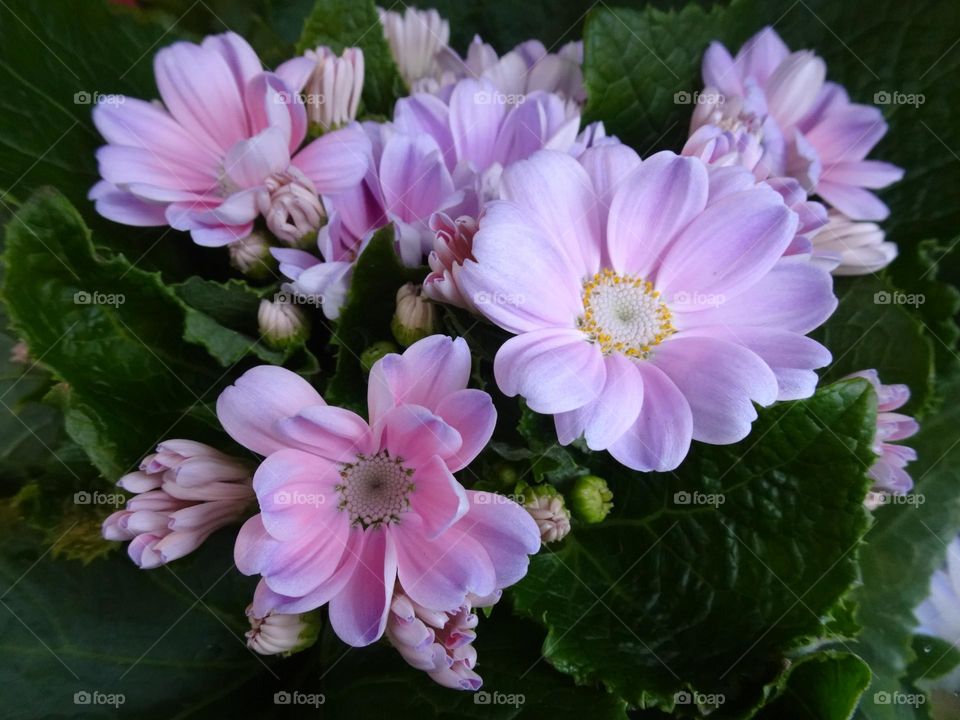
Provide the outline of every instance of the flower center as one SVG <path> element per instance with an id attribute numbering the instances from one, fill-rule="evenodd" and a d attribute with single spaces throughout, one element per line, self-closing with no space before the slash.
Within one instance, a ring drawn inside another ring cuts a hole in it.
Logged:
<path id="1" fill-rule="evenodd" d="M 652 347 L 658 344 L 675 331 L 671 323 L 672 315 L 651 282 L 631 275 L 620 275 L 606 268 L 585 282 L 583 295 L 584 315 L 578 319 L 578 326 L 591 340 L 599 345 L 604 354 L 621 353 L 627 356 L 646 359 Z"/>
<path id="2" fill-rule="evenodd" d="M 409 497 L 415 486 L 410 479 L 415 471 L 404 466 L 401 457 L 391 457 L 386 449 L 371 456 L 358 454 L 355 463 L 343 464 L 340 472 L 341 482 L 335 487 L 340 496 L 338 510 L 349 512 L 351 524 L 358 524 L 367 529 L 399 522 L 401 514 L 410 507 Z"/>

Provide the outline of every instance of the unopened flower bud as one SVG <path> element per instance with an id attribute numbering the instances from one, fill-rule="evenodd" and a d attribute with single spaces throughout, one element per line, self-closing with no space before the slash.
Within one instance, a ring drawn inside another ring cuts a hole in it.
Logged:
<path id="1" fill-rule="evenodd" d="M 524 492 L 524 507 L 536 522 L 540 531 L 542 543 L 551 543 L 563 539 L 571 529 L 569 512 L 565 506 L 564 497 L 551 485 L 535 485 L 527 488 Z"/>
<path id="2" fill-rule="evenodd" d="M 364 81 L 364 58 L 362 50 L 358 48 L 346 48 L 339 58 L 329 47 L 321 46 L 315 50 L 308 50 L 304 55 L 316 63 L 314 70 L 305 86 L 308 121 L 314 126 L 318 126 L 320 131 L 324 132 L 346 124 L 356 119 Z"/>
<path id="3" fill-rule="evenodd" d="M 264 233 L 259 231 L 255 231 L 246 237 L 230 244 L 228 247 L 231 265 L 240 272 L 254 279 L 262 279 L 271 274 L 272 269 L 276 267 L 276 263 L 270 252 L 270 245 Z"/>
<path id="4" fill-rule="evenodd" d="M 441 17 L 435 9 L 421 10 L 408 6 L 403 14 L 378 8 L 380 19 L 391 54 L 404 81 L 410 86 L 425 78 L 431 78 L 436 75 L 439 69 L 437 58 L 439 52 L 448 46 L 450 31 L 449 23 Z"/>
<path id="5" fill-rule="evenodd" d="M 29 353 L 29 349 L 26 343 L 22 340 L 15 343 L 10 350 L 10 362 L 18 364 L 26 365 L 31 363 L 31 359 Z"/>
<path id="6" fill-rule="evenodd" d="M 264 182 L 264 190 L 258 195 L 258 208 L 266 220 L 268 228 L 277 238 L 291 246 L 298 247 L 308 246 L 316 238 L 317 232 L 326 220 L 326 214 L 323 205 L 311 180 L 292 164 L 287 170 L 273 174 Z"/>
<path id="7" fill-rule="evenodd" d="M 277 614 L 270 612 L 262 618 L 254 615 L 252 603 L 245 611 L 252 627 L 245 635 L 249 648 L 262 655 L 271 655 L 282 654 L 286 656 L 303 650 L 313 645 L 318 639 L 320 626 L 316 611 L 300 614 Z"/>
<path id="8" fill-rule="evenodd" d="M 571 507 L 577 518 L 587 523 L 598 523 L 605 519 L 613 507 L 612 499 L 613 495 L 604 479 L 591 475 L 581 477 L 577 480 L 570 495 Z"/>
<path id="9" fill-rule="evenodd" d="M 309 324 L 307 316 L 299 307 L 288 302 L 278 301 L 272 301 L 264 299 L 260 304 L 258 312 L 258 319 L 259 331 L 269 344 L 278 349 L 287 349 L 301 344 L 309 335 Z"/>
<path id="10" fill-rule="evenodd" d="M 391 329 L 395 338 L 402 346 L 406 347 L 432 334 L 435 326 L 435 307 L 421 295 L 422 288 L 411 283 L 407 283 L 398 290 L 396 297 L 396 311 L 391 323 Z"/>
<path id="11" fill-rule="evenodd" d="M 827 223 L 812 238 L 815 254 L 832 260 L 836 266 L 831 270 L 833 275 L 859 275 L 875 273 L 888 265 L 896 258 L 898 250 L 896 244 L 885 240 L 885 234 L 881 227 L 874 223 L 853 221 L 838 211 L 830 210 Z"/>
<path id="12" fill-rule="evenodd" d="M 379 341 L 370 346 L 363 351 L 360 357 L 361 366 L 365 372 L 370 372 L 374 364 L 385 356 L 392 353 L 397 353 L 398 349 L 396 345 L 389 341 Z"/>

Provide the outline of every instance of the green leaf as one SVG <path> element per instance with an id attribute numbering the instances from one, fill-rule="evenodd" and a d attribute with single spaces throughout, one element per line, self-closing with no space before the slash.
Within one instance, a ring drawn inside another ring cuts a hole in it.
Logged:
<path id="1" fill-rule="evenodd" d="M 358 47 L 363 50 L 365 71 L 363 94 L 364 109 L 367 113 L 390 117 L 397 98 L 406 94 L 406 89 L 390 53 L 373 0 L 317 0 L 305 23 L 297 48 L 300 53 L 324 44 L 339 53 L 346 47 Z"/>
<path id="2" fill-rule="evenodd" d="M 852 649 L 869 663 L 874 675 L 870 692 L 905 692 L 902 681 L 915 657 L 913 650 L 913 631 L 917 623 L 912 610 L 927 596 L 929 579 L 944 560 L 947 545 L 960 529 L 960 445 L 956 441 L 956 430 L 960 423 L 960 404 L 952 402 L 941 412 L 925 419 L 918 435 L 903 442 L 918 451 L 919 459 L 907 468 L 915 482 L 914 496 L 923 502 L 884 506 L 875 512 L 876 523 L 866 536 L 866 545 L 861 553 L 862 586 L 853 593 L 860 606 L 859 619 L 865 630 Z M 869 703 L 862 708 L 863 715 L 870 720 L 887 720 L 909 717 L 909 708 L 903 705 Z M 960 390 L 960 382 L 955 380 L 941 391 L 944 397 L 955 398 Z"/>
<path id="3" fill-rule="evenodd" d="M 828 381 L 839 379 L 853 372 L 875 367 L 883 383 L 906 383 L 911 389 L 911 399 L 903 410 L 911 414 L 926 406 L 933 396 L 934 370 L 934 355 L 932 342 L 924 333 L 924 327 L 910 307 L 900 302 L 911 297 L 879 277 L 865 276 L 854 278 L 838 278 L 835 284 L 835 291 L 840 301 L 838 308 L 824 326 L 812 334 L 833 352 L 834 358 L 823 378 Z"/>
<path id="4" fill-rule="evenodd" d="M 105 477 L 115 479 L 178 427 L 186 411 L 215 390 L 223 375 L 200 350 L 183 346 L 183 311 L 181 301 L 162 282 L 158 274 L 144 272 L 129 264 L 122 256 L 106 258 L 95 253 L 90 232 L 69 202 L 57 193 L 44 191 L 25 204 L 7 225 L 4 261 L 6 272 L 3 294 L 13 326 L 45 368 L 66 383 L 59 394 L 69 436 L 84 448 Z"/>
<path id="5" fill-rule="evenodd" d="M 823 387 L 809 400 L 780 404 L 762 413 L 748 439 L 728 447 L 697 445 L 676 473 L 644 475 L 618 471 L 615 463 L 601 471 L 595 455 L 590 470 L 608 479 L 614 495 L 614 510 L 604 523 L 578 528 L 555 550 L 544 550 L 532 559 L 530 574 L 513 590 L 518 610 L 546 624 L 549 632 L 542 652 L 553 665 L 584 682 L 601 681 L 633 705 L 672 709 L 676 693 L 689 689 L 726 696 L 725 714 L 754 702 L 755 688 L 777 673 L 778 658 L 805 640 L 829 633 L 830 611 L 856 578 L 856 552 L 869 518 L 861 505 L 868 485 L 863 470 L 871 462 L 876 400 L 865 381 L 855 380 Z"/>
<path id="6" fill-rule="evenodd" d="M 921 680 L 933 680 L 944 676 L 960 666 L 960 650 L 953 644 L 941 638 L 922 635 L 915 635 L 913 639 L 912 648 L 915 659 L 908 669 L 907 678 L 912 685 Z"/>
<path id="7" fill-rule="evenodd" d="M 858 656 L 847 653 L 836 653 L 827 651 L 804 658 L 791 666 L 783 692 L 756 716 L 757 720 L 849 720 L 856 709 L 859 700 L 869 684 L 871 676 L 870 669 Z"/>
<path id="8" fill-rule="evenodd" d="M 356 263 L 348 296 L 337 321 L 331 343 L 337 347 L 336 369 L 327 386 L 324 396 L 329 403 L 349 407 L 363 413 L 366 406 L 366 378 L 359 359 L 362 352 L 374 342 L 393 339 L 389 324 L 394 314 L 396 291 L 407 282 L 421 282 L 425 274 L 425 270 L 404 268 L 395 252 L 393 227 L 389 226 L 376 232 Z"/>

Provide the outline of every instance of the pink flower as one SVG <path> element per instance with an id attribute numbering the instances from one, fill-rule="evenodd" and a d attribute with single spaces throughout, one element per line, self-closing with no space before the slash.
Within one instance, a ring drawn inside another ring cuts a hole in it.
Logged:
<path id="1" fill-rule="evenodd" d="M 412 667 L 426 672 L 437 683 L 447 688 L 475 691 L 481 687 L 482 679 L 474 670 L 478 655 L 472 643 L 476 637 L 475 629 L 479 621 L 473 610 L 474 605 L 486 606 L 494 604 L 499 598 L 499 592 L 489 599 L 468 595 L 461 607 L 446 611 L 431 610 L 420 605 L 398 589 L 391 602 L 385 633 L 389 641 Z"/>
<path id="2" fill-rule="evenodd" d="M 871 369 L 857 372 L 847 376 L 866 379 L 870 383 L 877 395 L 877 429 L 873 448 L 878 458 L 869 469 L 869 474 L 875 482 L 866 502 L 868 508 L 872 509 L 883 503 L 886 495 L 904 495 L 913 488 L 913 480 L 903 468 L 918 457 L 912 448 L 892 443 L 911 437 L 919 431 L 919 425 L 913 418 L 893 411 L 902 407 L 910 399 L 910 389 L 904 384 L 883 385 L 876 370 Z"/>
<path id="3" fill-rule="evenodd" d="M 818 382 L 814 369 L 830 361 L 829 351 L 804 335 L 824 321 L 837 306 L 829 273 L 809 263 L 781 257 L 794 237 L 799 220 L 779 195 L 739 167 L 711 173 L 700 160 L 662 152 L 642 162 L 627 146 L 607 145 L 586 150 L 579 162 L 562 153 L 543 151 L 505 171 L 502 187 L 504 200 L 488 204 L 472 243 L 472 259 L 463 262 L 458 284 L 490 321 L 515 334 L 497 353 L 494 369 L 499 388 L 509 396 L 522 395 L 533 411 L 554 415 L 560 443 L 567 444 L 583 434 L 591 450 L 607 449 L 620 462 L 636 470 L 674 469 L 685 458 L 691 439 L 723 445 L 745 438 L 757 414 L 754 405 L 810 396 Z"/>
<path id="4" fill-rule="evenodd" d="M 437 213 L 431 218 L 430 226 L 434 233 L 434 248 L 428 259 L 431 272 L 424 281 L 423 288 L 424 295 L 436 301 L 478 312 L 470 299 L 461 292 L 457 278 L 464 262 L 468 259 L 473 259 L 471 252 L 473 238 L 477 229 L 477 221 L 469 216 L 460 216 L 454 222 L 445 213 Z"/>
<path id="5" fill-rule="evenodd" d="M 710 140 L 739 154 L 761 179 L 765 176 L 790 176 L 852 219 L 879 220 L 886 218 L 889 209 L 868 190 L 884 187 L 902 178 L 903 170 L 888 163 L 864 159 L 888 130 L 880 111 L 872 106 L 851 103 L 845 90 L 835 83 L 825 82 L 826 67 L 822 59 L 807 50 L 791 53 L 777 33 L 767 26 L 747 41 L 734 58 L 720 43 L 711 43 L 702 62 L 706 102 L 698 104 L 691 126 L 691 141 L 695 135 L 699 146 Z M 756 147 L 750 143 L 758 144 L 763 156 L 756 161 Z"/>
<path id="6" fill-rule="evenodd" d="M 291 244 L 319 227 L 324 211 L 317 194 L 337 193 L 358 182 L 367 170 L 369 142 L 356 126 L 323 136 L 296 153 L 305 136 L 307 123 L 305 109 L 296 96 L 314 68 L 315 62 L 302 56 L 280 66 L 275 73 L 264 72 L 259 59 L 247 43 L 233 32 L 206 38 L 200 46 L 182 41 L 158 52 L 153 66 L 163 105 L 122 97 L 116 102 L 99 104 L 94 110 L 94 122 L 108 143 L 96 153 L 102 180 L 89 192 L 101 215 L 125 224 L 146 226 L 167 225 L 190 232 L 196 244 L 222 246 L 248 236 L 259 213 L 264 215 L 272 232 Z"/>
<path id="7" fill-rule="evenodd" d="M 334 319 L 350 286 L 353 263 L 375 230 L 392 223 L 396 229 L 398 250 L 405 265 L 416 266 L 435 248 L 430 219 L 438 211 L 453 217 L 464 215 L 476 217 L 484 201 L 498 196 L 502 169 L 544 147 L 568 151 L 581 150 L 578 140 L 579 114 L 569 116 L 559 96 L 541 92 L 530 93 L 522 104 L 508 104 L 491 82 L 466 79 L 453 86 L 448 102 L 424 93 L 398 100 L 392 125 L 364 124 L 373 148 L 373 162 L 363 182 L 331 198 L 331 222 L 321 230 L 318 246 L 323 261 L 308 253 L 282 249 L 274 251 L 283 273 L 292 280 L 291 290 L 300 294 L 322 296 L 324 313 Z"/>
<path id="8" fill-rule="evenodd" d="M 451 473 L 464 468 L 490 440 L 497 414 L 487 393 L 466 387 L 472 366 L 466 342 L 434 335 L 411 346 L 403 355 L 389 354 L 372 367 L 368 389 L 369 424 L 353 412 L 327 405 L 304 379 L 280 367 L 264 366 L 251 369 L 218 398 L 218 414 L 225 429 L 241 444 L 267 457 L 256 472 L 253 485 L 262 511 L 243 526 L 235 547 L 235 562 L 242 573 L 263 575 L 253 601 L 253 614 L 305 612 L 328 603 L 332 627 L 347 644 L 369 645 L 384 634 L 396 582 L 418 605 L 450 612 L 464 605 L 469 592 L 484 597 L 519 580 L 527 571 L 528 555 L 539 549 L 538 529 L 522 508 L 500 496 L 464 490 Z"/>
<path id="9" fill-rule="evenodd" d="M 143 569 L 151 569 L 184 556 L 198 548 L 208 536 L 216 530 L 244 519 L 253 505 L 254 495 L 251 485 L 251 468 L 247 463 L 224 454 L 204 444 L 187 440 L 167 440 L 158 445 L 156 453 L 145 458 L 137 471 L 126 475 L 117 482 L 120 487 L 136 495 L 127 502 L 126 508 L 110 515 L 103 523 L 103 535 L 108 540 L 131 541 L 128 550 L 131 559 Z"/>

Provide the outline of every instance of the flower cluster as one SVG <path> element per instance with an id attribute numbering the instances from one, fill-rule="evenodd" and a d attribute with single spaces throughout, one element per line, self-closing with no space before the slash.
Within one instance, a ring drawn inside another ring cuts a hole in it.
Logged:
<path id="1" fill-rule="evenodd" d="M 364 114 L 365 63 L 362 49 L 316 47 L 270 71 L 241 37 L 228 33 L 161 49 L 154 64 L 160 103 L 132 99 L 94 108 L 94 121 L 107 143 L 97 153 L 101 179 L 89 193 L 101 215 L 127 225 L 170 225 L 203 246 L 228 246 L 233 268 L 258 281 L 280 271 L 256 318 L 263 340 L 279 353 L 294 351 L 309 339 L 312 309 L 334 322 L 361 289 L 357 267 L 375 235 L 391 241 L 404 277 L 377 289 L 388 312 L 372 319 L 354 379 L 366 378 L 366 414 L 332 404 L 306 378 L 275 364 L 249 368 L 221 392 L 215 409 L 225 435 L 259 458 L 255 466 L 193 441 L 169 440 L 118 484 L 136 496 L 102 524 L 107 539 L 130 541 L 129 554 L 141 568 L 153 568 L 188 554 L 215 530 L 239 522 L 233 558 L 240 573 L 260 578 L 249 608 L 248 646 L 260 654 L 290 654 L 315 642 L 321 608 L 341 641 L 360 648 L 385 638 L 407 662 L 447 688 L 478 690 L 477 608 L 491 606 L 528 572 L 529 556 L 616 511 L 608 482 L 585 471 L 562 488 L 513 478 L 509 498 L 469 468 L 491 441 L 498 421 L 494 400 L 551 417 L 558 443 L 605 454 L 631 472 L 671 472 L 683 463 L 694 442 L 725 446 L 747 438 L 762 406 L 812 397 L 832 352 L 810 336 L 837 308 L 833 276 L 876 272 L 897 257 L 879 225 L 888 209 L 872 192 L 901 178 L 901 169 L 866 157 L 887 130 L 879 110 L 852 102 L 842 87 L 826 80 L 826 63 L 810 51 L 791 52 L 771 28 L 762 29 L 734 57 L 718 42 L 706 49 L 701 92 L 683 149 L 640 155 L 596 124 L 583 127 L 583 44 L 574 42 L 554 52 L 531 40 L 501 55 L 477 36 L 463 57 L 449 46 L 450 26 L 436 11 L 379 11 L 384 37 L 409 94 L 398 99 L 388 119 Z M 915 420 L 893 412 L 910 398 L 906 385 L 882 385 L 875 371 L 861 371 L 879 398 L 870 508 L 913 487 L 904 467 L 916 454 L 898 443 L 918 430 Z M 497 345 L 474 354 L 471 330 L 479 324 Z M 353 351 L 333 331 L 342 364 Z"/>

